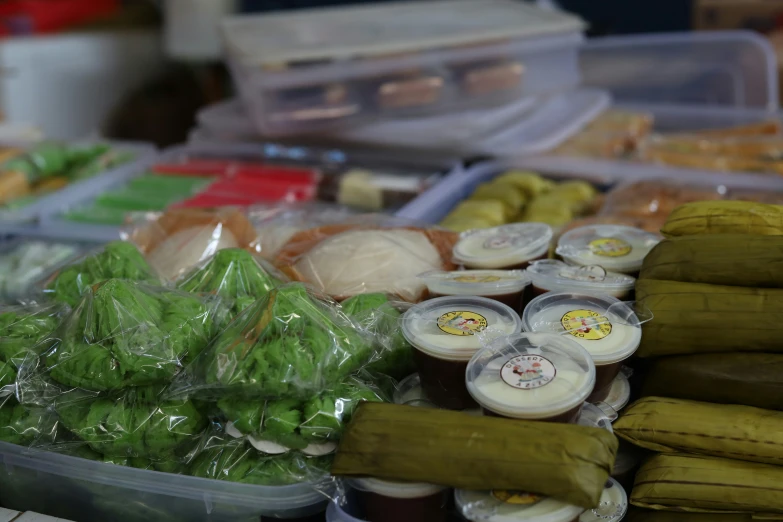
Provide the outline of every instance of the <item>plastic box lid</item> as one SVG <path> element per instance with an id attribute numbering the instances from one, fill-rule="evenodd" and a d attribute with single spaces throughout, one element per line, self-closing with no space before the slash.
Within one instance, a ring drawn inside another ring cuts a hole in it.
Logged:
<path id="1" fill-rule="evenodd" d="M 778 81 L 777 62 L 773 48 L 767 39 L 752 31 L 716 31 L 710 32 L 671 33 L 589 39 L 579 51 L 584 85 L 609 90 L 615 100 L 620 103 L 671 104 L 736 107 L 770 110 L 778 110 Z"/>
<path id="2" fill-rule="evenodd" d="M 224 39 L 229 51 L 245 65 L 275 68 L 288 65 L 314 65 L 323 60 L 341 60 L 396 55 L 440 48 L 478 45 L 511 38 L 523 38 L 581 31 L 585 27 L 579 18 L 559 11 L 549 11 L 511 0 L 452 0 L 447 3 L 442 1 L 398 2 L 372 6 L 314 9 L 255 16 L 229 17 L 222 24 Z"/>

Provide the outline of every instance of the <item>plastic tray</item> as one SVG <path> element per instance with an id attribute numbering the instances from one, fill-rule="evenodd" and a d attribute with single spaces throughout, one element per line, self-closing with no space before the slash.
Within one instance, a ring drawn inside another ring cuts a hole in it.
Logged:
<path id="1" fill-rule="evenodd" d="M 604 91 L 595 89 L 580 89 L 570 92 L 544 97 L 522 98 L 502 108 L 465 111 L 459 113 L 422 118 L 389 120 L 335 133 L 320 140 L 337 145 L 382 149 L 426 150 L 461 155 L 489 155 L 514 156 L 541 152 L 555 147 L 575 133 L 610 104 L 610 98 Z M 199 114 L 200 128 L 191 133 L 191 142 L 229 142 L 258 136 L 239 101 L 218 103 Z"/>
<path id="2" fill-rule="evenodd" d="M 376 165 L 409 168 L 414 165 L 410 158 L 401 158 L 397 155 L 376 153 L 368 154 L 337 149 L 272 144 L 230 143 L 178 145 L 168 149 L 146 164 L 139 164 L 133 169 L 123 171 L 122 176 L 115 176 L 110 179 L 100 179 L 101 183 L 89 185 L 85 191 L 75 194 L 69 192 L 66 196 L 52 201 L 36 226 L 20 231 L 22 235 L 33 237 L 53 237 L 94 242 L 104 242 L 119 239 L 120 227 L 115 226 L 74 222 L 63 218 L 63 214 L 70 209 L 88 205 L 98 196 L 106 191 L 124 186 L 128 181 L 147 172 L 150 166 L 156 163 L 175 162 L 189 156 L 224 158 L 253 161 L 272 161 L 291 164 L 310 165 L 327 169 L 336 169 L 351 166 L 364 166 L 371 168 Z M 448 171 L 457 162 L 453 159 L 435 158 L 422 158 L 415 165 L 419 167 Z"/>
<path id="3" fill-rule="evenodd" d="M 0 504 L 19 511 L 33 510 L 49 515 L 85 522 L 102 522 L 112 520 L 155 522 L 256 522 L 262 517 L 289 519 L 317 514 L 325 509 L 333 489 L 327 485 L 318 489 L 308 485 L 271 487 L 242 484 L 137 469 L 51 453 L 35 452 L 0 441 Z"/>
<path id="4" fill-rule="evenodd" d="M 506 165 L 548 173 L 576 177 L 587 177 L 605 182 L 628 181 L 652 178 L 670 178 L 685 182 L 724 185 L 729 188 L 770 189 L 783 190 L 783 176 L 745 172 L 727 172 L 680 168 L 629 160 L 614 160 L 577 157 L 553 156 L 542 154 L 505 160 Z M 779 118 L 777 113 L 761 110 L 727 107 L 722 108 L 693 105 L 678 105 L 620 104 L 618 108 L 652 113 L 655 118 L 655 131 L 681 132 L 739 125 Z"/>
<path id="5" fill-rule="evenodd" d="M 447 10 L 437 1 L 386 4 L 368 7 L 346 7 L 227 19 L 222 26 L 231 71 L 238 89 L 258 130 L 266 136 L 320 132 L 396 116 L 429 115 L 500 104 L 526 96 L 570 89 L 579 84 L 578 49 L 583 42 L 581 21 L 573 16 L 509 0 L 452 0 Z"/>
<path id="6" fill-rule="evenodd" d="M 28 229 L 34 229 L 36 226 L 35 222 L 55 204 L 64 199 L 72 198 L 84 193 L 90 193 L 97 187 L 112 183 L 116 179 L 122 179 L 130 172 L 150 165 L 156 154 L 156 148 L 150 144 L 134 142 L 118 142 L 107 140 L 97 140 L 86 142 L 76 142 L 71 145 L 106 143 L 120 151 L 131 152 L 135 158 L 129 162 L 117 166 L 95 176 L 68 185 L 57 191 L 42 197 L 33 202 L 19 209 L 8 211 L 0 211 L 0 234 L 22 234 Z"/>

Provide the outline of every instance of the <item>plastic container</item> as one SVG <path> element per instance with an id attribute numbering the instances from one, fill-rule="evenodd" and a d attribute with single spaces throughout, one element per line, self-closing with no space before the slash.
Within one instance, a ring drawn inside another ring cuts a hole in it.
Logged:
<path id="1" fill-rule="evenodd" d="M 240 520 L 275 518 L 290 519 L 305 518 L 323 512 L 334 489 L 330 480 L 317 486 L 304 484 L 276 487 L 249 485 L 145 470 L 92 461 L 54 453 L 34 451 L 0 441 L 0 503 L 12 509 L 23 511 L 31 510 L 74 520 L 125 520 L 133 516 L 146 521 L 182 521 L 225 522 Z"/>
<path id="2" fill-rule="evenodd" d="M 661 241 L 663 237 L 636 228 L 617 225 L 591 225 L 573 229 L 562 235 L 558 241 L 556 253 L 571 265 L 588 266 L 598 265 L 607 270 L 628 274 L 637 274 L 641 268 L 644 259 L 651 249 Z"/>
<path id="3" fill-rule="evenodd" d="M 624 518 L 628 508 L 628 500 L 626 491 L 618 481 L 611 478 L 605 484 L 598 507 L 585 511 L 579 518 L 579 522 L 619 522 Z"/>
<path id="4" fill-rule="evenodd" d="M 468 364 L 465 380 L 468 391 L 486 415 L 518 419 L 573 423 L 578 421 L 580 411 L 595 384 L 595 367 L 589 353 L 576 342 L 557 335 L 526 333 L 496 339 L 476 353 Z"/>
<path id="5" fill-rule="evenodd" d="M 617 376 L 612 383 L 608 394 L 603 400 L 603 402 L 612 408 L 617 413 L 621 412 L 629 403 L 631 395 L 631 389 L 630 382 L 628 378 L 621 369 Z"/>
<path id="6" fill-rule="evenodd" d="M 272 135 L 311 132 L 353 124 L 380 115 L 436 114 L 476 106 L 492 105 L 525 96 L 571 88 L 579 84 L 577 49 L 582 43 L 583 22 L 574 16 L 501 0 L 458 0 L 446 10 L 436 1 L 400 4 L 308 10 L 289 13 L 228 18 L 221 25 L 234 80 L 262 135 Z"/>
<path id="7" fill-rule="evenodd" d="M 402 317 L 402 332 L 405 338 L 414 348 L 414 358 L 418 368 L 422 386 L 428 398 L 439 407 L 458 410 L 470 409 L 477 406 L 465 387 L 465 373 L 469 360 L 481 348 L 482 344 L 495 336 L 505 336 L 520 332 L 522 324 L 518 314 L 510 307 L 487 298 L 454 296 L 432 299 L 411 307 Z"/>
<path id="8" fill-rule="evenodd" d="M 639 319 L 629 306 L 614 297 L 563 292 L 559 293 L 551 292 L 533 299 L 523 312 L 522 320 L 525 332 L 555 333 L 572 339 L 581 345 L 589 352 L 596 366 L 596 380 L 594 390 L 587 400 L 591 402 L 602 402 L 609 394 L 612 383 L 619 373 L 623 361 L 632 356 L 640 345 L 642 333 Z"/>
<path id="9" fill-rule="evenodd" d="M 568 504 L 552 498 L 522 492 L 497 490 L 491 491 L 479 491 L 455 490 L 455 502 L 458 510 L 468 522 L 578 522 L 580 516 L 585 510 L 580 507 Z"/>
<path id="10" fill-rule="evenodd" d="M 404 520 L 414 522 L 445 522 L 450 496 L 450 491 L 447 487 L 429 484 L 391 481 L 374 478 L 352 479 L 349 483 L 357 493 L 358 507 L 368 522 L 397 522 Z"/>
<path id="11" fill-rule="evenodd" d="M 597 294 L 604 294 L 621 299 L 627 299 L 633 291 L 636 279 L 629 275 L 612 272 L 608 272 L 603 268 L 597 265 L 587 266 L 571 266 L 559 260 L 546 260 L 534 261 L 525 271 L 532 282 L 532 293 L 537 296 L 549 292 L 565 292 Z"/>
<path id="12" fill-rule="evenodd" d="M 19 208 L 11 209 L 0 209 L 0 234 L 13 234 L 24 235 L 27 230 L 35 231 L 38 227 L 41 219 L 55 205 L 64 200 L 76 197 L 81 193 L 90 192 L 92 188 L 122 177 L 129 171 L 148 166 L 152 161 L 156 153 L 155 147 L 150 144 L 134 142 L 116 142 L 101 140 L 100 143 L 106 143 L 119 153 L 129 153 L 133 155 L 132 160 L 108 169 L 103 172 L 79 181 L 70 182 L 62 188 L 37 198 L 30 203 Z M 85 145 L 95 145 L 95 140 L 69 143 L 74 146 Z"/>
<path id="13" fill-rule="evenodd" d="M 482 268 L 521 269 L 525 268 L 533 261 L 547 257 L 553 231 L 551 227 L 543 223 L 515 223 L 486 229 L 474 230 L 463 233 L 453 249 L 454 261 L 468 268 L 478 269 Z"/>
<path id="14" fill-rule="evenodd" d="M 439 271 L 426 272 L 418 277 L 427 284 L 430 297 L 454 296 L 477 296 L 489 298 L 502 303 L 520 312 L 524 309 L 526 290 L 531 282 L 523 270 L 464 270 L 451 272 Z"/>
<path id="15" fill-rule="evenodd" d="M 438 407 L 427 398 L 422 387 L 419 373 L 415 373 L 405 378 L 398 383 L 394 393 L 393 400 L 395 404 L 423 407 L 428 407 L 434 408 Z"/>

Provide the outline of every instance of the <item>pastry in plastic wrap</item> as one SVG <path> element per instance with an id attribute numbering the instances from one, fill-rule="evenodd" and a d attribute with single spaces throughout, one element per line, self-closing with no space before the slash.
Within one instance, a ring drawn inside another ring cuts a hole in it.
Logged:
<path id="1" fill-rule="evenodd" d="M 386 110 L 416 108 L 436 104 L 442 96 L 444 88 L 444 79 L 440 76 L 434 75 L 414 74 L 412 75 L 403 75 L 387 79 L 378 85 L 376 96 L 377 102 L 381 109 Z"/>
<path id="2" fill-rule="evenodd" d="M 324 296 L 316 294 L 300 283 L 290 283 L 274 289 L 247 308 L 218 335 L 208 349 L 190 365 L 175 385 L 177 391 L 194 392 L 206 397 L 222 397 L 227 394 L 252 398 L 307 397 L 337 384 L 372 360 L 375 351 L 372 336 L 344 314 L 338 304 Z"/>
<path id="3" fill-rule="evenodd" d="M 718 186 L 707 186 L 687 185 L 675 180 L 647 180 L 623 184 L 608 192 L 600 215 L 608 215 L 644 218 L 657 216 L 665 219 L 676 208 L 684 204 L 698 201 L 719 200 L 723 198 L 725 189 Z"/>
<path id="4" fill-rule="evenodd" d="M 469 96 L 490 96 L 494 94 L 502 94 L 518 89 L 522 83 L 525 70 L 524 64 L 513 61 L 487 61 L 459 67 L 457 71 L 462 92 Z"/>
<path id="5" fill-rule="evenodd" d="M 292 279 L 306 282 L 339 300 L 358 294 L 380 292 L 394 295 L 406 301 L 414 302 L 421 299 L 426 289 L 425 285 L 417 279 L 417 275 L 428 270 L 452 269 L 451 250 L 458 236 L 452 232 L 433 228 L 420 228 L 387 217 L 370 215 L 357 217 L 340 223 L 302 230 L 294 234 L 280 250 L 275 259 L 275 264 Z"/>
<path id="6" fill-rule="evenodd" d="M 94 285 L 113 278 L 143 282 L 149 284 L 159 284 L 160 280 L 139 251 L 134 245 L 121 241 L 115 241 L 107 244 L 99 251 L 85 256 L 80 262 L 69 265 L 56 273 L 46 285 L 45 293 L 55 300 L 73 306 L 78 303 L 82 295 Z"/>
<path id="7" fill-rule="evenodd" d="M 223 248 L 249 248 L 256 236 L 255 228 L 242 210 L 227 207 L 218 209 L 184 208 L 171 209 L 159 215 L 153 215 L 151 219 L 147 215 L 135 216 L 135 221 L 128 229 L 123 231 L 123 238 L 137 245 L 146 256 L 152 266 L 168 279 L 173 279 Z"/>

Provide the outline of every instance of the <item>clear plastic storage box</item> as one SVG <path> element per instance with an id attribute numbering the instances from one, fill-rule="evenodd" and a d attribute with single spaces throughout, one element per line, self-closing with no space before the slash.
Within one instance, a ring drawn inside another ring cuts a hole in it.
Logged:
<path id="1" fill-rule="evenodd" d="M 105 522 L 109 521 L 142 522 L 255 522 L 279 519 L 293 519 L 307 517 L 324 511 L 334 488 L 329 484 L 301 484 L 286 486 L 260 486 L 149 471 L 47 452 L 35 451 L 0 441 L 0 505 L 19 511 L 29 510 L 81 522 Z"/>
<path id="2" fill-rule="evenodd" d="M 558 11 L 549 11 L 511 0 L 453 0 L 446 4 L 440 1 L 394 3 L 365 7 L 346 7 L 228 18 L 222 25 L 226 51 L 235 83 L 259 131 L 265 136 L 310 133 L 347 126 L 378 118 L 434 114 L 506 103 L 521 97 L 571 89 L 579 84 L 578 49 L 583 41 L 581 19 Z"/>

